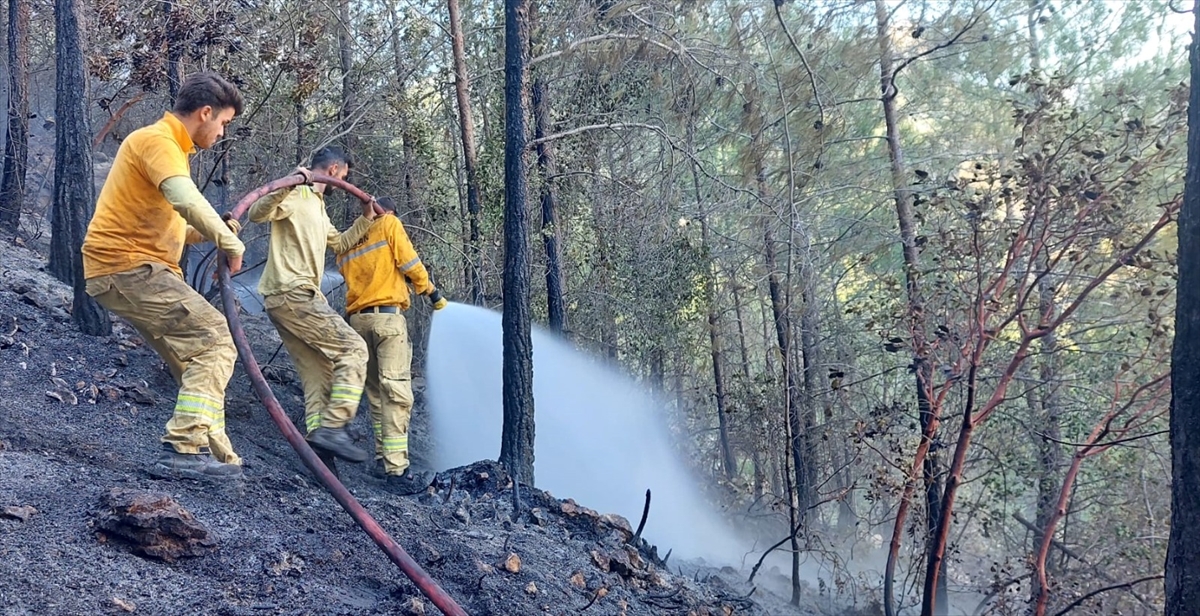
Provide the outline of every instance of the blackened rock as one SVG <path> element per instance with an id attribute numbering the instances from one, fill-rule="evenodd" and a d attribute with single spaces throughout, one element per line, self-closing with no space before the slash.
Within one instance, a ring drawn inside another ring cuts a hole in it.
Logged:
<path id="1" fill-rule="evenodd" d="M 129 545 L 135 554 L 171 562 L 182 557 L 199 556 L 213 551 L 217 545 L 216 537 L 188 511 L 168 495 L 115 488 L 101 498 L 102 509 L 97 513 L 97 527 L 106 535 Z"/>

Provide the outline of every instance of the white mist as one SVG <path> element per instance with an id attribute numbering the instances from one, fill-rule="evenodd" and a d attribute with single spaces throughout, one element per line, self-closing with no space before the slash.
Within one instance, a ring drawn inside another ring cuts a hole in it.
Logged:
<path id="1" fill-rule="evenodd" d="M 675 555 L 698 556 L 732 564 L 742 557 L 733 533 L 700 497 L 694 481 L 673 453 L 661 406 L 650 393 L 599 359 L 584 354 L 544 329 L 533 327 L 533 384 L 535 404 L 535 479 L 537 487 L 601 512 L 623 515 L 635 528 L 640 518 L 646 489 L 652 490 L 652 505 L 643 536 L 658 547 L 661 556 L 671 549 Z M 434 314 L 427 361 L 428 405 L 435 446 L 433 462 L 441 470 L 499 456 L 502 420 L 502 331 L 500 314 L 483 308 L 453 303 Z"/>

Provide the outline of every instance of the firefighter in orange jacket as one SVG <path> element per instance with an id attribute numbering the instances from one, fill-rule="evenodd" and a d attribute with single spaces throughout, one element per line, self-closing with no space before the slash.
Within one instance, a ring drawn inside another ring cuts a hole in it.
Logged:
<path id="1" fill-rule="evenodd" d="M 412 284 L 416 294 L 429 296 L 436 311 L 448 304 L 436 289 L 400 221 L 393 215 L 384 215 L 375 220 L 363 238 L 350 249 L 338 255 L 337 263 L 346 283 L 346 301 L 350 324 L 366 342 L 369 356 L 365 391 L 368 399 L 375 436 L 376 458 L 381 461 L 389 488 L 402 495 L 422 492 L 431 483 L 432 473 L 411 468 L 408 453 L 408 431 L 413 403 L 411 376 L 412 349 L 403 312 L 410 305 L 408 283 Z M 390 212 L 394 211 L 394 201 L 385 197 L 377 202 Z"/>

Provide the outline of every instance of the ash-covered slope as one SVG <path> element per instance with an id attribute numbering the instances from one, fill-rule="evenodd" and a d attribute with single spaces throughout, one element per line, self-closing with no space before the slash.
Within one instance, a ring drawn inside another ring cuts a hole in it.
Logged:
<path id="1" fill-rule="evenodd" d="M 41 272 L 41 258 L 4 240 L 0 252 L 0 511 L 13 506 L 12 515 L 0 516 L 0 614 L 437 614 L 432 606 L 308 474 L 256 401 L 240 368 L 228 389 L 228 432 L 247 465 L 244 481 L 234 486 L 154 480 L 145 470 L 159 453 L 158 437 L 173 405 L 174 385 L 164 366 L 130 329 L 120 324 L 111 338 L 90 338 L 77 333 L 69 321 L 70 291 Z M 790 608 L 776 598 L 739 585 L 736 576 L 689 563 L 668 563 L 675 575 L 629 544 L 628 523 L 534 490 L 522 491 L 528 512 L 512 523 L 511 483 L 498 465 L 483 462 L 442 473 L 429 493 L 415 497 L 392 496 L 362 467 L 342 466 L 343 481 L 378 521 L 471 614 L 785 614 L 816 612 Z M 130 548 L 96 527 L 102 499 L 115 488 L 171 496 L 214 534 L 217 549 L 170 563 L 133 554 Z M 288 375 L 286 356 L 274 359 L 277 396 L 297 415 L 300 390 Z M 249 319 L 262 361 L 270 357 L 279 343 L 268 323 Z"/>

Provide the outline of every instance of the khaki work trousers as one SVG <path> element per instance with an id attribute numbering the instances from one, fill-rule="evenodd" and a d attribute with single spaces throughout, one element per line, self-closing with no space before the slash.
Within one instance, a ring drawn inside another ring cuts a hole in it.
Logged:
<path id="1" fill-rule="evenodd" d="M 368 360 L 367 348 L 363 340 L 329 304 L 321 293 L 307 288 L 298 288 L 284 293 L 267 296 L 264 303 L 268 316 L 275 326 L 299 374 L 305 394 L 305 428 L 310 433 L 319 427 L 342 428 L 354 418 L 362 395 Z"/>
<path id="2" fill-rule="evenodd" d="M 408 446 L 408 431 L 413 403 L 411 376 L 412 351 L 405 318 L 402 314 L 374 313 L 359 313 L 350 316 L 350 324 L 366 343 L 370 357 L 367 371 L 366 388 L 375 438 L 376 458 L 382 459 L 385 472 L 390 475 L 400 475 L 409 467 Z"/>
<path id="3" fill-rule="evenodd" d="M 87 279 L 86 292 L 105 308 L 130 323 L 167 364 L 179 388 L 173 415 L 166 425 L 166 433 L 162 440 L 180 453 L 189 454 L 201 453 L 207 448 L 218 461 L 230 464 L 242 464 L 225 431 L 224 401 L 225 389 L 232 375 L 238 354 L 224 316 L 172 271 L 160 264 L 146 264 L 125 272 Z"/>

